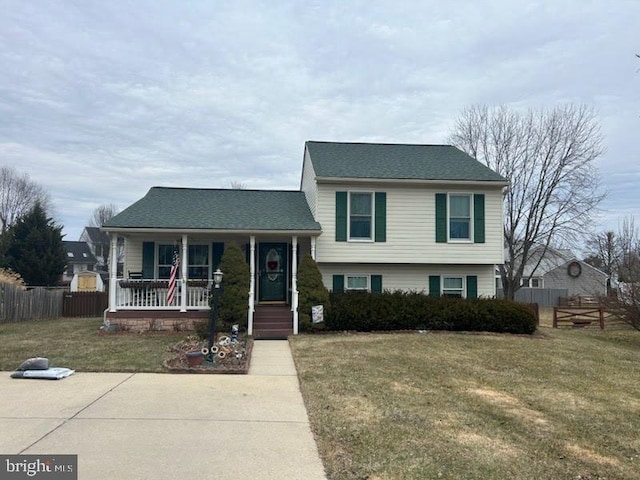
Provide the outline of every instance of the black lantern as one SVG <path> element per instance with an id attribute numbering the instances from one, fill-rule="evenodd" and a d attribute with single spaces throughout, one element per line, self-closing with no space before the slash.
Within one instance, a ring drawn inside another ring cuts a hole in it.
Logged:
<path id="1" fill-rule="evenodd" d="M 213 348 L 215 340 L 215 329 L 218 312 L 218 301 L 221 288 L 220 288 L 223 276 L 223 272 L 218 268 L 213 274 L 213 303 L 211 308 L 209 330 L 208 348 L 207 361 L 213 362 L 215 355 L 213 351 Z"/>

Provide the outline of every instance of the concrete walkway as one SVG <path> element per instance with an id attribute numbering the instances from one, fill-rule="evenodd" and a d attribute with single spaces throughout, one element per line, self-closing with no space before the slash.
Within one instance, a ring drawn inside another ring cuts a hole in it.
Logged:
<path id="1" fill-rule="evenodd" d="M 11 379 L 8 372 L 0 372 L 0 454 L 78 454 L 78 478 L 84 480 L 197 478 L 202 479 L 326 479 L 310 428 L 288 342 L 284 341 L 255 341 L 250 375 L 78 373 L 59 381 Z"/>

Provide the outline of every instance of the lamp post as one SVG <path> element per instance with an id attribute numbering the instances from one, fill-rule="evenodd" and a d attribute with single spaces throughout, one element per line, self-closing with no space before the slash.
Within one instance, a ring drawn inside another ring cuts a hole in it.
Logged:
<path id="1" fill-rule="evenodd" d="M 218 268 L 213 274 L 214 287 L 213 290 L 213 304 L 211 309 L 209 329 L 208 350 L 207 360 L 213 363 L 214 355 L 212 350 L 215 340 L 215 329 L 218 312 L 218 302 L 220 290 L 220 286 L 222 282 L 223 272 Z"/>

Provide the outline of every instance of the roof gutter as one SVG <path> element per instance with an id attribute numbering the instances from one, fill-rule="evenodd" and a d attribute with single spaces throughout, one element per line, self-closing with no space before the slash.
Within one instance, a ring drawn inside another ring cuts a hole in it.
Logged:
<path id="1" fill-rule="evenodd" d="M 161 233 L 169 233 L 173 234 L 177 233 L 188 234 L 221 234 L 268 235 L 291 235 L 302 236 L 307 235 L 316 237 L 322 234 L 322 230 L 250 230 L 228 229 L 186 229 L 177 227 L 171 228 L 136 227 L 103 226 L 100 229 L 106 233 L 117 233 L 122 234 L 129 233 L 141 233 L 145 234 L 152 233 L 156 234 Z"/>
<path id="2" fill-rule="evenodd" d="M 446 179 L 436 180 L 414 179 L 392 179 L 370 178 L 336 177 L 326 177 L 316 176 L 317 183 L 330 184 L 351 184 L 355 183 L 382 184 L 422 185 L 449 185 L 453 184 L 467 186 L 500 187 L 505 187 L 509 186 L 509 182 L 500 180 L 458 180 Z"/>

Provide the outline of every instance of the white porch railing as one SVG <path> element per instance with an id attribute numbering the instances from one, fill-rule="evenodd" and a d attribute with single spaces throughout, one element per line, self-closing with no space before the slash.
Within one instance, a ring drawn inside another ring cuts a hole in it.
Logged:
<path id="1" fill-rule="evenodd" d="M 131 310 L 180 310 L 182 290 L 181 281 L 177 281 L 176 292 L 172 305 L 167 304 L 168 280 L 130 280 L 118 279 L 116 283 L 116 309 Z M 212 281 L 200 280 L 187 281 L 186 292 L 186 309 L 200 310 L 209 308 L 209 300 L 211 293 Z"/>

